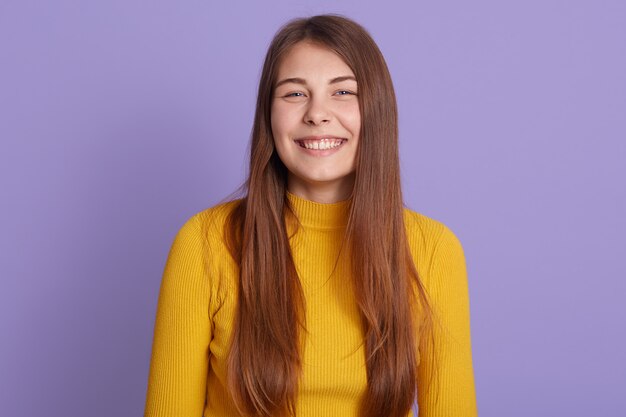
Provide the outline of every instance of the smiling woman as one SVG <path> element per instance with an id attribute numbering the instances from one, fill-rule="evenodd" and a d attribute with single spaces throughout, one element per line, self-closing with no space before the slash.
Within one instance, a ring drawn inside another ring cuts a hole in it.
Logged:
<path id="1" fill-rule="evenodd" d="M 289 172 L 287 188 L 292 192 L 309 200 L 321 202 L 333 202 L 347 199 L 352 192 L 354 181 L 354 167 L 361 120 L 357 92 L 357 82 L 351 69 L 336 53 L 321 45 L 308 41 L 302 41 L 292 47 L 280 63 L 271 110 L 271 125 L 277 153 Z"/>
<path id="2" fill-rule="evenodd" d="M 440 222 L 403 207 L 399 170 L 397 110 L 392 82 L 383 55 L 365 29 L 350 19 L 333 14 L 293 20 L 278 30 L 267 52 L 260 81 L 251 141 L 250 165 L 245 196 L 196 213 L 182 226 L 173 243 L 163 276 L 157 310 L 145 416 L 327 416 L 404 417 L 412 415 L 411 405 L 417 400 L 420 416 L 477 416 L 471 351 L 468 288 L 463 248 L 453 232 Z"/>

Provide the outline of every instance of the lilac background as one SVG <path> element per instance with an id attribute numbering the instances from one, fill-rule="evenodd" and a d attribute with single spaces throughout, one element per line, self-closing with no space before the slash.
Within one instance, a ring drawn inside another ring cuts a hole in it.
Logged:
<path id="1" fill-rule="evenodd" d="M 246 4 L 202 1 L 1 1 L 0 6 L 0 171 L 1 215 L 0 360 L 0 415 L 5 416 L 137 416 L 143 413 L 155 311 L 162 270 L 174 235 L 187 217 L 221 200 L 243 181 L 257 83 L 264 52 L 277 27 L 291 17 L 327 12 L 346 13 L 370 30 L 389 62 L 399 101 L 404 190 L 408 207 L 445 222 L 462 240 L 468 261 L 474 362 L 480 416 L 619 416 L 626 408 L 625 310 L 626 156 L 626 1 L 542 1 L 337 2 L 267 1 Z"/>

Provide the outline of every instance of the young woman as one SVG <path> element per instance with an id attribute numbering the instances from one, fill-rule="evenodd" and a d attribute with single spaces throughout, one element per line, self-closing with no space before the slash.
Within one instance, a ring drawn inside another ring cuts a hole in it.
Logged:
<path id="1" fill-rule="evenodd" d="M 396 101 L 390 76 L 382 54 L 364 28 L 350 20 L 333 14 L 289 21 L 275 36 L 267 53 L 259 85 L 245 197 L 209 208 L 191 217 L 178 232 L 170 252 L 162 280 L 155 325 L 145 416 L 333 416 L 404 417 L 412 414 L 411 406 L 417 398 L 420 416 L 470 417 L 477 416 L 471 351 L 468 289 L 463 249 L 455 235 L 444 224 L 403 207 L 400 185 Z"/>

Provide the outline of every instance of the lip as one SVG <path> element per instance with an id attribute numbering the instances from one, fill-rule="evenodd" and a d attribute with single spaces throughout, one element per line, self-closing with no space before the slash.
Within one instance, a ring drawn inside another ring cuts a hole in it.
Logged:
<path id="1" fill-rule="evenodd" d="M 294 139 L 294 142 L 298 149 L 308 155 L 318 157 L 322 157 L 331 155 L 341 150 L 348 139 L 343 137 L 331 135 L 322 135 L 318 136 L 310 136 L 302 137 Z M 342 139 L 342 144 L 334 148 L 328 149 L 310 149 L 300 146 L 299 141 L 310 140 L 321 140 L 324 139 Z"/>
<path id="2" fill-rule="evenodd" d="M 339 139 L 346 140 L 348 139 L 343 137 L 332 135 L 322 135 L 318 136 L 310 136 L 302 137 L 294 139 L 294 141 L 312 140 L 333 139 Z"/>

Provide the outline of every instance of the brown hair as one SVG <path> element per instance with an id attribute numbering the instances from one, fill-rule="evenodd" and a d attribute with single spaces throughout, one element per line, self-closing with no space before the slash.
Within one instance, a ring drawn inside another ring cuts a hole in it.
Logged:
<path id="1" fill-rule="evenodd" d="M 271 129 L 270 114 L 273 93 L 281 57 L 297 43 L 306 40 L 322 45 L 337 53 L 353 71 L 358 82 L 361 125 L 356 161 L 355 177 L 345 241 L 352 257 L 354 287 L 364 329 L 368 390 L 361 407 L 363 417 L 406 416 L 416 398 L 417 376 L 417 349 L 431 333 L 433 315 L 427 297 L 410 254 L 405 231 L 399 168 L 397 106 L 391 78 L 382 54 L 367 31 L 355 22 L 339 15 L 321 15 L 291 20 L 277 32 L 268 49 L 260 78 L 254 122 L 251 139 L 249 176 L 245 184 L 247 193 L 229 216 L 226 226 L 227 244 L 240 268 L 238 306 L 232 343 L 228 361 L 228 387 L 241 414 L 260 416 L 294 415 L 298 381 L 301 369 L 301 328 L 305 330 L 304 297 L 291 252 L 284 218 L 295 214 L 286 196 L 287 170 L 276 152 Z"/>

